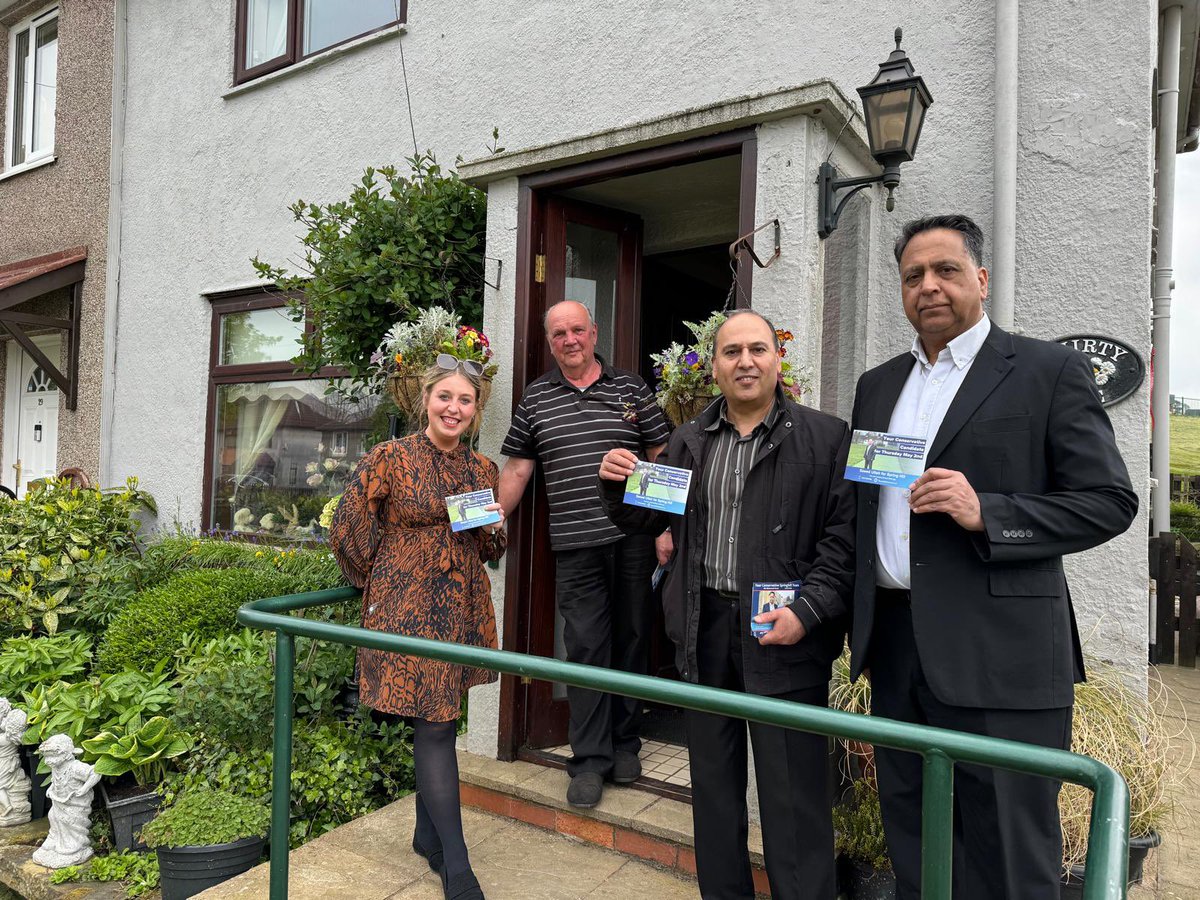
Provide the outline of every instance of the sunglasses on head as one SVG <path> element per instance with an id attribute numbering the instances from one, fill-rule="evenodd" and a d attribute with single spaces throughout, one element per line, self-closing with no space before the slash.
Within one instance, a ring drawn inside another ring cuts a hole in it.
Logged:
<path id="1" fill-rule="evenodd" d="M 460 367 L 468 374 L 478 377 L 483 376 L 483 367 L 479 362 L 472 360 L 465 360 L 459 359 L 447 353 L 439 353 L 436 359 L 436 364 L 438 368 L 449 371 L 455 370 Z"/>

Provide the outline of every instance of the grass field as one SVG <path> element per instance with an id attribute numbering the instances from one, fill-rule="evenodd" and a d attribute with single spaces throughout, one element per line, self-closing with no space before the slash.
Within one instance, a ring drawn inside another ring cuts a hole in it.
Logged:
<path id="1" fill-rule="evenodd" d="M 1200 475 L 1200 417 L 1170 416 L 1170 454 L 1171 472 L 1186 475 Z"/>

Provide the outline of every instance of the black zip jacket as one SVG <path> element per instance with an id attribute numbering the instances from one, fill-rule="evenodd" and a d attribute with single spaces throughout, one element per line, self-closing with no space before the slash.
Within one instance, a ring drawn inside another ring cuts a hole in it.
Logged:
<path id="1" fill-rule="evenodd" d="M 745 690 L 752 694 L 769 695 L 821 685 L 830 679 L 832 661 L 840 654 L 844 643 L 854 572 L 855 505 L 853 485 L 842 478 L 851 435 L 845 421 L 801 406 L 785 398 L 781 390 L 776 395 L 782 410 L 770 432 L 763 437 L 745 484 L 738 540 L 738 587 L 745 626 L 742 639 Z M 670 526 L 675 548 L 662 592 L 666 632 L 676 646 L 676 666 L 686 681 L 698 682 L 696 650 L 704 576 L 703 557 L 708 516 L 702 496 L 703 465 L 711 435 L 705 429 L 717 419 L 722 404 L 713 402 L 702 414 L 675 430 L 657 462 L 693 471 L 686 513 L 678 517 L 622 503 L 625 483 L 598 479 L 601 499 L 611 520 L 625 533 L 660 534 Z M 791 607 L 806 628 L 806 636 L 793 646 L 763 645 L 750 633 L 752 583 L 803 580 L 800 595 Z"/>

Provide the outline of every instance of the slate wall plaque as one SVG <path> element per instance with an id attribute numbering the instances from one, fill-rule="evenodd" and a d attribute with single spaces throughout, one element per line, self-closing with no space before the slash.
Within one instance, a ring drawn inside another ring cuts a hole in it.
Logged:
<path id="1" fill-rule="evenodd" d="M 1132 395 L 1142 383 L 1145 375 L 1145 365 L 1139 354 L 1129 345 L 1114 338 L 1095 335 L 1074 335 L 1058 339 L 1059 343 L 1083 352 L 1090 360 L 1097 386 L 1104 406 L 1110 406 Z"/>

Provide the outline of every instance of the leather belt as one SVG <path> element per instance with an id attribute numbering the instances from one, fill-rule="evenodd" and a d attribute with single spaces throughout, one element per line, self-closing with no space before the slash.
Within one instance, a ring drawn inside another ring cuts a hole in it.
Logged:
<path id="1" fill-rule="evenodd" d="M 901 607 L 907 607 L 911 606 L 911 594 L 909 590 L 885 588 L 883 587 L 876 587 L 876 601 L 878 606 Z"/>

